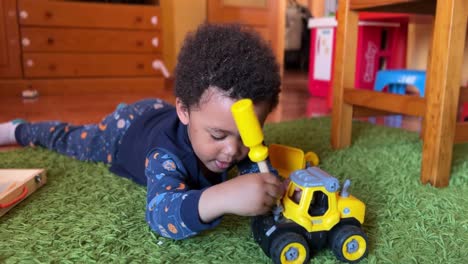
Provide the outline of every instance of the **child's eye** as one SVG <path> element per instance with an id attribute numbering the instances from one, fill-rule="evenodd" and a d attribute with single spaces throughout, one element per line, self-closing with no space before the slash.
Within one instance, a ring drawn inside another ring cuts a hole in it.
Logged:
<path id="1" fill-rule="evenodd" d="M 227 137 L 224 135 L 215 135 L 211 134 L 212 139 L 217 140 L 222 140 Z"/>

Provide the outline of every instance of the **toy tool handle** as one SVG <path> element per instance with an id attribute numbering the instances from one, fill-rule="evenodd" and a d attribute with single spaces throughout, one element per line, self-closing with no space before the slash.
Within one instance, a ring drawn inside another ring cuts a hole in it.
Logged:
<path id="1" fill-rule="evenodd" d="M 269 169 L 266 161 L 265 160 L 263 161 L 257 162 L 258 168 L 259 166 L 259 171 L 263 173 L 268 173 L 269 171 Z"/>
<path id="2" fill-rule="evenodd" d="M 268 148 L 262 144 L 264 139 L 263 132 L 257 117 L 255 113 L 253 105 L 252 100 L 248 99 L 241 99 L 232 105 L 231 110 L 234 119 L 240 134 L 242 140 L 244 145 L 250 148 L 248 155 L 252 161 L 257 163 L 261 172 L 269 172 L 268 167 L 265 161 L 268 156 Z"/>

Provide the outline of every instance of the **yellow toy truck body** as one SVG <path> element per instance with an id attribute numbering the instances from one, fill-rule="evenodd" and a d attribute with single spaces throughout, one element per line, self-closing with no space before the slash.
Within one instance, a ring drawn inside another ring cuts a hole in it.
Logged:
<path id="1" fill-rule="evenodd" d="M 271 156 L 274 152 L 277 157 L 270 156 L 273 165 L 273 160 L 283 158 L 283 163 L 278 163 L 284 168 L 278 168 L 278 172 L 291 171 L 288 177 L 282 176 L 290 181 L 286 192 L 281 201 L 283 210 L 279 218 L 271 214 L 254 217 L 252 221 L 252 228 L 254 239 L 261 247 L 267 256 L 271 257 L 274 263 L 306 263 L 310 260 L 312 252 L 328 246 L 340 261 L 352 263 L 357 262 L 366 256 L 368 251 L 367 244 L 368 239 L 361 227 L 365 217 L 365 204 L 361 201 L 348 193 L 350 180 L 346 180 L 340 193 L 340 187 L 339 180 L 317 167 L 313 166 L 295 170 L 290 170 L 300 163 L 305 165 L 312 162 L 296 161 L 295 165 L 287 164 L 284 160 L 295 160 L 286 157 L 290 154 L 298 158 L 298 153 L 294 153 L 290 148 L 283 148 L 284 152 L 278 151 L 269 152 Z"/>

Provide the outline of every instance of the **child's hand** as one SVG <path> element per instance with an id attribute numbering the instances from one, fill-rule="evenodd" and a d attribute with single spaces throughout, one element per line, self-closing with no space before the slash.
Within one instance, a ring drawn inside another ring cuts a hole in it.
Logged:
<path id="1" fill-rule="evenodd" d="M 225 213 L 231 213 L 239 215 L 250 216 L 267 213 L 275 205 L 277 200 L 281 198 L 284 193 L 281 181 L 274 175 L 269 173 L 258 173 L 254 174 L 243 175 L 227 182 L 224 190 L 225 194 L 231 200 L 227 200 L 227 207 L 228 211 Z"/>
<path id="2" fill-rule="evenodd" d="M 216 185 L 205 190 L 200 199 L 199 206 L 200 217 L 205 222 L 211 221 L 224 214 L 233 214 L 245 216 L 252 216 L 267 213 L 275 205 L 277 200 L 283 196 L 284 192 L 284 188 L 281 182 L 275 175 L 268 173 L 255 173 L 240 176 L 220 184 Z"/>

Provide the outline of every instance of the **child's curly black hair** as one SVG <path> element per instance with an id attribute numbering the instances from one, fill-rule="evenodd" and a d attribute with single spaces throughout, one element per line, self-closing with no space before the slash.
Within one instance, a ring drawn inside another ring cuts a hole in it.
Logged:
<path id="1" fill-rule="evenodd" d="M 280 91 L 280 79 L 279 68 L 274 55 L 268 44 L 254 31 L 236 24 L 217 25 L 204 23 L 195 32 L 187 36 L 179 53 L 177 65 L 175 69 L 175 96 L 180 98 L 185 107 L 197 106 L 204 91 L 213 86 L 225 91 L 227 96 L 234 99 L 249 98 L 256 102 L 269 102 L 272 110 L 277 105 Z"/>

